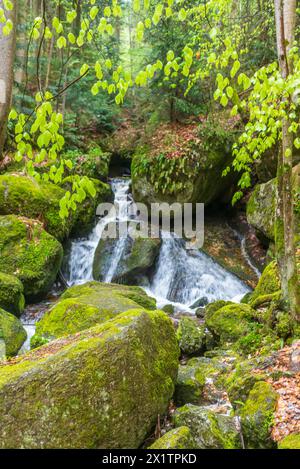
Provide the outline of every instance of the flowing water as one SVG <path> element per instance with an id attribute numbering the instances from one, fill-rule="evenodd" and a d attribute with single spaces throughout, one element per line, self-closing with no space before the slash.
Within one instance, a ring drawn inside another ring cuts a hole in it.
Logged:
<path id="1" fill-rule="evenodd" d="M 203 252 L 187 250 L 184 241 L 169 233 L 161 233 L 162 244 L 159 256 L 153 274 L 150 279 L 150 284 L 146 291 L 157 299 L 158 308 L 171 303 L 179 310 L 190 311 L 190 307 L 200 298 L 205 302 L 211 302 L 220 299 L 238 301 L 249 291 L 248 287 L 236 277 L 228 272 Z M 119 179 L 113 179 L 111 183 L 115 198 L 116 211 L 112 210 L 107 216 L 99 220 L 93 231 L 87 239 L 80 239 L 72 242 L 69 260 L 69 274 L 68 283 L 72 285 L 84 283 L 93 279 L 92 273 L 94 254 L 100 239 L 107 225 L 112 222 L 131 221 L 133 217 L 131 208 L 134 202 L 130 193 L 130 179 Z M 126 236 L 120 236 L 116 242 L 110 258 L 109 266 L 105 276 L 105 282 L 109 283 L 112 279 L 124 252 L 126 245 Z"/>

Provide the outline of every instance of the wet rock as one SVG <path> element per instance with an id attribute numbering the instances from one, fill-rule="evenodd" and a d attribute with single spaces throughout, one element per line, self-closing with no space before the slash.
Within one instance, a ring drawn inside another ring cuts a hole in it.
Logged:
<path id="1" fill-rule="evenodd" d="M 204 351 L 205 343 L 205 333 L 204 326 L 200 325 L 197 321 L 191 318 L 187 317 L 183 317 L 179 322 L 179 326 L 176 334 L 178 339 L 180 348 L 183 354 L 192 355 L 199 354 Z"/>
<path id="2" fill-rule="evenodd" d="M 177 428 L 170 431 L 154 442 L 154 443 L 148 448 L 152 450 L 159 449 L 173 449 L 177 450 L 186 449 L 195 449 L 195 443 L 192 436 L 189 428 L 185 426 L 181 427 Z"/>
<path id="3" fill-rule="evenodd" d="M 116 283 L 121 283 L 129 285 L 133 285 L 140 284 L 141 277 L 145 277 L 154 266 L 159 253 L 161 243 L 161 239 L 135 237 L 129 233 L 126 239 L 106 239 L 102 238 L 99 243 L 95 253 L 93 267 L 93 275 L 96 280 L 104 281 L 117 249 L 122 242 L 122 255 L 113 276 L 112 281 Z"/>
<path id="4" fill-rule="evenodd" d="M 208 358 L 202 357 L 200 358 L 194 358 L 188 361 L 186 365 L 180 365 L 178 375 L 175 392 L 175 401 L 176 405 L 181 406 L 188 403 L 197 405 L 214 404 L 219 397 L 220 396 L 215 397 L 209 393 L 205 393 L 206 385 L 224 371 L 224 369 L 221 365 Z"/>
<path id="5" fill-rule="evenodd" d="M 67 448 L 98 449 L 139 448 L 157 421 L 157 416 L 165 413 L 174 391 L 174 385 L 177 374 L 179 351 L 172 323 L 165 313 L 157 311 L 133 310 L 119 315 L 112 320 L 88 330 L 63 338 L 29 353 L 15 360 L 13 364 L 8 363 L 1 366 L 0 371 L 0 448 Z"/>
<path id="6" fill-rule="evenodd" d="M 13 315 L 7 312 L 0 308 L 0 343 L 2 342 L 2 346 L 0 345 L 0 359 L 6 356 L 9 357 L 15 356 L 18 352 L 27 338 L 27 334 L 20 320 Z"/>
<path id="7" fill-rule="evenodd" d="M 174 417 L 175 426 L 188 426 L 194 439 L 196 444 L 196 448 L 201 449 L 237 449 L 241 447 L 240 435 L 237 426 L 236 418 L 230 416 L 217 413 L 205 407 L 200 407 L 189 404 L 176 410 Z"/>
<path id="8" fill-rule="evenodd" d="M 203 298 L 199 298 L 191 307 L 191 309 L 204 308 L 209 302 L 208 298 L 206 297 L 201 297 Z"/>

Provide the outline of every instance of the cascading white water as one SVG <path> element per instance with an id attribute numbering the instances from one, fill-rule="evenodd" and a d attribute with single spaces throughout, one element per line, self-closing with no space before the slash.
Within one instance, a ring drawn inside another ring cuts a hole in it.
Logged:
<path id="1" fill-rule="evenodd" d="M 93 279 L 92 271 L 93 265 L 94 254 L 105 228 L 109 223 L 119 221 L 119 222 L 126 221 L 130 206 L 133 202 L 131 195 L 129 192 L 130 184 L 130 180 L 121 178 L 112 180 L 111 185 L 115 197 L 114 202 L 115 208 L 105 217 L 100 219 L 90 235 L 87 239 L 79 239 L 72 242 L 69 261 L 69 277 L 68 281 L 69 285 L 80 284 L 84 283 Z M 105 281 L 109 284 L 121 258 L 126 239 L 123 235 L 117 242 L 112 256 L 112 261 L 109 270 L 106 275 Z"/>
<path id="2" fill-rule="evenodd" d="M 238 301 L 250 290 L 238 278 L 228 272 L 208 256 L 202 252 L 193 250 L 192 251 L 186 250 L 184 241 L 168 235 L 167 239 L 163 239 L 163 243 L 158 261 L 156 270 L 150 290 L 159 301 L 164 305 L 166 299 L 175 304 L 188 306 L 192 306 L 197 300 L 202 299 L 206 302 L 212 302 L 220 299 Z"/>
<path id="3" fill-rule="evenodd" d="M 169 233 L 162 233 L 162 246 L 153 277 L 147 292 L 156 298 L 159 307 L 170 303 L 179 309 L 189 310 L 194 303 L 202 297 L 205 301 L 211 302 L 220 299 L 238 301 L 250 290 L 245 284 L 232 274 L 228 272 L 204 253 L 199 251 L 188 251 L 185 246 L 185 242 Z M 115 198 L 116 213 L 113 209 L 108 215 L 100 220 L 88 238 L 76 240 L 72 243 L 69 264 L 69 285 L 80 284 L 92 280 L 92 268 L 95 251 L 105 228 L 109 223 L 127 221 L 132 218 L 130 214 L 130 208 L 133 203 L 132 197 L 129 191 L 130 185 L 129 179 L 113 179 L 111 183 Z M 127 237 L 123 235 L 117 240 L 110 258 L 111 260 L 105 279 L 107 283 L 111 282 L 125 249 Z"/>

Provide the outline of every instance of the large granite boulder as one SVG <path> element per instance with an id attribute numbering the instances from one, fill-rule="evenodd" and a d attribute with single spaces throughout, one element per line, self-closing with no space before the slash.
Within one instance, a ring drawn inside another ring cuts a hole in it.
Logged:
<path id="1" fill-rule="evenodd" d="M 137 287 L 124 286 L 111 284 L 103 284 L 96 282 L 90 282 L 86 284 L 72 287 L 65 291 L 58 302 L 50 309 L 36 325 L 36 332 L 31 341 L 32 347 L 36 347 L 56 338 L 66 335 L 72 334 L 104 322 L 114 317 L 120 313 L 132 309 L 140 309 L 145 308 L 152 310 L 156 309 L 156 302 L 145 293 L 141 288 Z"/>
<path id="2" fill-rule="evenodd" d="M 178 365 L 179 351 L 172 322 L 165 313 L 157 311 L 133 310 L 122 314 L 105 323 L 73 335 L 59 339 L 52 343 L 28 353 L 11 363 L 3 363 L 0 367 L 0 448 L 116 448 L 138 448 L 156 424 L 158 416 L 166 412 L 171 398 L 173 394 Z"/>
<path id="3" fill-rule="evenodd" d="M 16 276 L 22 283 L 24 287 L 24 295 L 30 301 L 38 300 L 46 294 L 52 286 L 55 280 L 61 265 L 63 254 L 63 249 L 60 243 L 43 229 L 42 225 L 37 221 L 11 215 L 6 216 L 0 216 L 0 271 L 4 273 Z"/>

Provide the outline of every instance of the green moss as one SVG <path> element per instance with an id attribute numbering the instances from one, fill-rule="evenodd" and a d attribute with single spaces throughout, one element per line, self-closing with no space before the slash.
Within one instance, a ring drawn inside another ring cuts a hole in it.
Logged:
<path id="1" fill-rule="evenodd" d="M 2 339 L 5 344 L 5 353 L 7 357 L 11 357 L 17 355 L 18 352 L 27 338 L 27 334 L 20 321 L 13 315 L 7 312 L 0 308 L 0 343 Z"/>
<path id="2" fill-rule="evenodd" d="M 22 284 L 18 278 L 12 275 L 5 274 L 0 271 L 0 308 L 1 308 L 19 317 L 24 310 L 25 305 L 25 301 L 23 293 L 24 289 Z"/>
<path id="3" fill-rule="evenodd" d="M 267 377 L 262 373 L 253 373 L 253 365 L 248 361 L 244 361 L 237 364 L 235 368 L 226 378 L 224 382 L 225 388 L 228 394 L 230 400 L 233 407 L 238 409 L 245 403 L 249 396 L 250 392 L 256 383 L 265 379 Z"/>
<path id="4" fill-rule="evenodd" d="M 205 385 L 208 379 L 215 379 L 223 370 L 223 366 L 207 358 L 202 357 L 200 358 L 194 358 L 188 361 L 187 365 L 180 365 L 179 368 L 175 392 L 175 402 L 178 407 L 188 403 L 193 404 L 202 405 L 211 403 L 211 399 L 204 393 Z"/>
<path id="5" fill-rule="evenodd" d="M 278 449 L 292 449 L 290 450 L 300 449 L 300 434 L 290 434 L 278 443 Z"/>
<path id="6" fill-rule="evenodd" d="M 53 184 L 49 183 L 44 183 L 40 184 L 33 178 L 18 174 L 5 174 L 0 176 L 0 214 L 5 215 L 13 214 L 41 220 L 49 233 L 61 240 L 69 234 L 70 226 L 69 221 L 63 221 L 59 216 L 59 202 L 65 194 L 64 190 Z"/>
<path id="7" fill-rule="evenodd" d="M 24 293 L 26 298 L 33 301 L 40 298 L 48 292 L 55 280 L 62 261 L 63 251 L 62 247 L 57 240 L 44 231 L 40 223 L 36 221 L 10 215 L 8 216 L 0 216 L 0 271 L 11 275 L 15 275 L 22 283 L 24 287 Z"/>
<path id="8" fill-rule="evenodd" d="M 120 313 L 135 308 L 143 308 L 156 309 L 155 301 L 147 296 L 143 290 L 137 287 L 131 287 L 109 284 L 103 284 L 96 282 L 91 282 L 86 284 L 72 287 L 63 294 L 60 301 L 46 313 L 40 321 L 36 325 L 36 333 L 31 340 L 32 347 L 53 339 L 66 335 L 72 334 L 104 322 L 114 317 Z"/>
<path id="9" fill-rule="evenodd" d="M 208 328 L 220 342 L 222 344 L 228 342 L 234 342 L 246 335 L 251 331 L 251 322 L 253 322 L 255 315 L 255 311 L 250 306 L 243 304 L 235 304 L 231 303 L 205 316 L 205 323 Z"/>
<path id="10" fill-rule="evenodd" d="M 196 320 L 186 317 L 185 317 L 180 320 L 179 325 L 177 332 L 177 337 L 181 351 L 185 354 L 190 355 L 199 354 L 203 351 L 205 344 L 205 332 L 204 327 L 199 325 Z"/>
<path id="11" fill-rule="evenodd" d="M 271 431 L 273 423 L 273 419 L 278 396 L 269 383 L 262 381 L 256 383 L 250 392 L 248 398 L 243 407 L 239 411 L 242 423 L 242 428 L 245 441 L 246 447 L 250 449 L 261 448 L 274 448 L 274 443 L 271 438 Z"/>
<path id="12" fill-rule="evenodd" d="M 194 442 L 189 428 L 185 426 L 180 427 L 170 431 L 154 442 L 148 449 L 154 450 L 161 449 L 193 449 L 195 448 L 195 442 Z"/>
<path id="13" fill-rule="evenodd" d="M 196 448 L 203 449 L 236 449 L 241 448 L 240 436 L 237 430 L 234 418 L 230 416 L 219 414 L 214 412 L 208 408 L 204 407 L 200 407 L 188 404 L 176 410 L 174 417 L 174 422 L 177 427 L 184 426 L 182 425 L 189 427 L 196 444 Z"/>
<path id="14" fill-rule="evenodd" d="M 69 218 L 62 220 L 59 215 L 60 207 L 60 201 L 65 195 L 65 189 L 51 183 L 38 182 L 33 178 L 20 174 L 12 174 L 8 173 L 0 176 L 0 215 L 7 215 L 13 214 L 40 220 L 43 224 L 46 231 L 61 241 L 68 237 L 71 231 L 76 232 L 83 231 L 83 229 L 88 229 L 95 218 L 96 208 L 99 203 L 111 200 L 112 199 L 110 186 L 99 181 L 94 181 L 97 194 L 95 199 L 88 197 L 78 209 L 75 213 L 70 213 Z"/>
<path id="15" fill-rule="evenodd" d="M 277 264 L 274 260 L 265 268 L 257 286 L 254 291 L 252 295 L 249 303 L 256 307 L 261 304 L 269 300 L 273 301 L 274 297 L 269 297 L 269 295 L 279 295 L 281 287 L 278 269 Z M 261 296 L 263 298 L 260 300 Z"/>
<path id="16" fill-rule="evenodd" d="M 105 323 L 71 336 L 65 337 L 20 357 L 13 363 L 1 364 L 0 369 L 0 447 L 8 448 L 139 448 L 157 421 L 157 415 L 163 415 L 173 394 L 178 365 L 179 352 L 172 322 L 163 312 L 156 311 L 152 312 L 138 309 L 126 312 Z"/>

